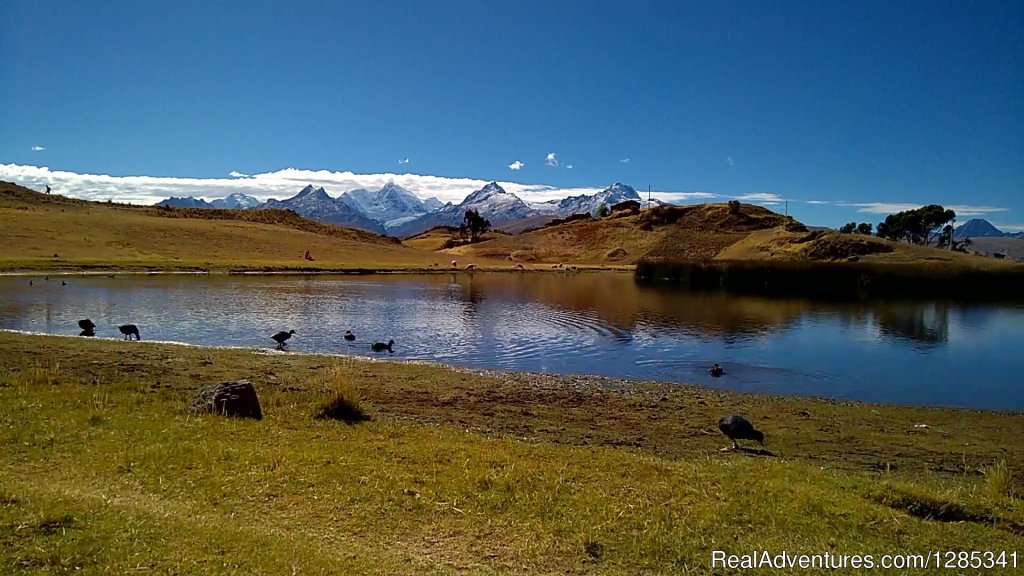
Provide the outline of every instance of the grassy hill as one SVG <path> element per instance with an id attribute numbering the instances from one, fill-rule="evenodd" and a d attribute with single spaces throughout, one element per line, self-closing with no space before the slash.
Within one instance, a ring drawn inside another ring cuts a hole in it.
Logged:
<path id="1" fill-rule="evenodd" d="M 874 236 L 821 231 L 803 233 L 776 228 L 756 231 L 720 252 L 714 259 L 724 261 L 828 261 L 853 260 L 869 264 L 944 265 L 955 267 L 986 269 L 1006 269 L 1014 267 L 1014 263 L 976 255 L 889 241 Z"/>
<path id="2" fill-rule="evenodd" d="M 740 214 L 731 213 L 726 204 L 705 204 L 689 206 L 662 205 L 639 213 L 621 211 L 604 218 L 594 218 L 547 226 L 532 231 L 448 250 L 451 254 L 512 260 L 520 262 L 631 265 L 646 256 L 699 260 L 713 257 L 725 248 L 744 238 L 753 230 L 785 226 L 803 229 L 795 220 L 779 215 L 759 206 L 743 205 Z"/>
<path id="3" fill-rule="evenodd" d="M 437 254 L 404 246 L 395 239 L 306 219 L 286 210 L 212 210 L 128 205 L 85 201 L 38 193 L 11 183 L 0 183 L 0 258 L 0 270 L 56 270 L 121 269 L 202 270 L 235 269 L 272 270 L 288 269 L 337 270 L 372 268 L 428 268 L 443 261 Z M 306 249 L 312 253 L 313 261 L 303 260 Z"/>

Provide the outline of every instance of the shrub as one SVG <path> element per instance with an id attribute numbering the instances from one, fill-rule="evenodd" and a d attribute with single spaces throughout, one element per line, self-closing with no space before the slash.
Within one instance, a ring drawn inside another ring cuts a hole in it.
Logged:
<path id="1" fill-rule="evenodd" d="M 323 386 L 330 394 L 328 401 L 323 405 L 314 416 L 317 419 L 327 419 L 338 420 L 351 424 L 367 421 L 371 419 L 362 406 L 355 386 L 341 374 L 339 370 L 335 368 L 328 371 L 325 377 Z"/>

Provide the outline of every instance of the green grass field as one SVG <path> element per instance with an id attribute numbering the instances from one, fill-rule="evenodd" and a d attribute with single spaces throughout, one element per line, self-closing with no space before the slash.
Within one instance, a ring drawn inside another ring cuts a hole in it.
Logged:
<path id="1" fill-rule="evenodd" d="M 727 393 L 696 387 L 614 382 L 595 378 L 473 372 L 436 366 L 335 357 L 0 333 L 0 572 L 15 574 L 639 574 L 711 574 L 711 551 L 865 554 L 943 550 L 1017 550 L 1024 548 L 1024 516 L 1019 489 L 1024 473 L 1023 418 L 1018 414 L 889 406 Z M 200 386 L 237 378 L 251 378 L 259 392 L 266 417 L 260 421 L 189 415 L 183 410 Z M 743 412 L 763 430 L 774 456 L 718 450 L 729 443 L 714 427 L 718 415 Z M 339 390 L 356 399 L 372 420 L 356 425 L 313 418 Z"/>

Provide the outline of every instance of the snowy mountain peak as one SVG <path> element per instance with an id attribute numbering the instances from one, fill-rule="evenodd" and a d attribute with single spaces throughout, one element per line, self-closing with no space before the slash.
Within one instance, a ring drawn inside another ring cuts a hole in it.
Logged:
<path id="1" fill-rule="evenodd" d="M 617 182 L 616 182 L 599 194 L 599 196 L 606 195 L 610 198 L 620 198 L 615 202 L 627 200 L 640 200 L 641 198 L 634 188 L 630 186 Z"/>
<path id="2" fill-rule="evenodd" d="M 493 181 L 476 191 L 467 196 L 462 203 L 462 205 L 474 204 L 482 202 L 496 195 L 509 195 L 500 185 Z"/>
<path id="3" fill-rule="evenodd" d="M 258 206 L 263 203 L 256 198 L 240 192 L 236 192 L 231 194 L 224 198 L 212 201 L 211 203 L 214 208 L 239 209 L 250 209 Z"/>
<path id="4" fill-rule="evenodd" d="M 323 187 L 317 188 L 310 184 L 301 190 L 297 195 L 292 198 L 294 200 L 311 196 L 319 198 L 320 197 L 325 197 L 330 198 Z"/>

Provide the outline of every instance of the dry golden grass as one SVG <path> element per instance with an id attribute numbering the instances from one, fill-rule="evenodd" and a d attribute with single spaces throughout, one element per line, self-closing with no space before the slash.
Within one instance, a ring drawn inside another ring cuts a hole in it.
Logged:
<path id="1" fill-rule="evenodd" d="M 780 227 L 753 232 L 720 252 L 715 259 L 725 261 L 802 261 L 827 258 L 815 255 L 833 255 L 838 259 L 844 259 L 853 244 L 869 245 L 878 252 L 857 256 L 861 262 L 875 264 L 952 266 L 985 269 L 1009 269 L 1020 265 L 1012 261 L 1001 260 L 929 247 L 916 246 L 891 241 L 871 236 L 852 234 L 840 234 L 836 232 L 814 233 L 815 239 L 810 241 L 801 241 L 811 235 L 807 233 L 788 231 Z"/>
<path id="2" fill-rule="evenodd" d="M 426 269 L 442 261 L 436 254 L 404 246 L 396 240 L 357 230 L 310 221 L 285 211 L 253 211 L 176 209 L 97 203 L 39 194 L 9 183 L 0 185 L 0 218 L 6 223 L 0 230 L 0 270 L 114 269 L 209 270 L 245 269 L 258 270 L 279 270 Z M 303 260 L 305 250 L 311 251 L 314 261 Z"/>
<path id="3" fill-rule="evenodd" d="M 699 260 L 711 258 L 728 246 L 745 237 L 752 230 L 786 223 L 799 224 L 758 206 L 743 205 L 741 214 L 732 214 L 724 203 L 689 206 L 662 206 L 636 214 L 619 212 L 607 217 L 565 223 L 473 245 L 450 249 L 450 253 L 478 257 L 507 259 L 519 262 L 619 265 L 632 265 L 645 256 L 676 259 Z"/>
<path id="4" fill-rule="evenodd" d="M 709 574 L 712 550 L 852 554 L 941 550 L 1020 550 L 1024 537 L 1024 509 L 1011 487 L 1019 485 L 1022 469 L 1021 420 L 1017 414 L 874 405 L 729 393 L 695 387 L 643 385 L 624 387 L 530 374 L 477 374 L 434 366 L 317 356 L 14 334 L 0 332 L 0 506 L 0 574 L 54 574 Z M 260 421 L 188 414 L 183 410 L 202 384 L 247 375 L 257 387 L 266 417 Z M 717 450 L 726 443 L 713 424 L 727 410 L 745 413 L 766 430 L 774 456 Z M 356 386 L 374 419 L 354 426 L 312 416 L 334 389 L 353 394 Z M 790 574 L 784 569 L 757 573 Z"/>

